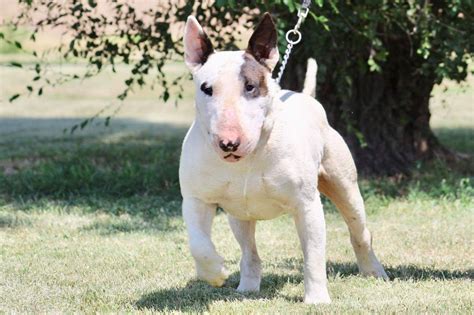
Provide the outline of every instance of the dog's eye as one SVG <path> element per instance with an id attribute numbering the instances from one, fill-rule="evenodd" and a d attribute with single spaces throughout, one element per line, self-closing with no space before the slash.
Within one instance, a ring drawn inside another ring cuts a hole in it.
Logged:
<path id="1" fill-rule="evenodd" d="M 245 88 L 246 92 L 253 92 L 255 90 L 255 86 L 251 84 L 245 84 Z"/>
<path id="2" fill-rule="evenodd" d="M 205 94 L 209 96 L 212 96 L 213 92 L 213 91 L 212 87 L 208 86 L 206 83 L 202 83 L 200 87 L 201 91 Z"/>

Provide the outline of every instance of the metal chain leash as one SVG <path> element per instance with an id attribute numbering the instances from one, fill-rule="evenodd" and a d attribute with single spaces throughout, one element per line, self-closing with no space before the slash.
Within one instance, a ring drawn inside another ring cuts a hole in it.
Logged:
<path id="1" fill-rule="evenodd" d="M 298 20 L 296 24 L 293 29 L 289 30 L 286 34 L 287 47 L 276 79 L 276 82 L 279 84 L 286 66 L 293 47 L 301 41 L 302 37 L 301 33 L 299 29 L 302 23 L 303 23 L 309 12 L 309 7 L 312 0 L 303 0 L 301 6 L 298 10 L 297 17 L 298 15 Z"/>

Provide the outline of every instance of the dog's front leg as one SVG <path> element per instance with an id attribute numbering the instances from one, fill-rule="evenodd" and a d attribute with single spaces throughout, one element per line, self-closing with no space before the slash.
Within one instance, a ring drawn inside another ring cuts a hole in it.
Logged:
<path id="1" fill-rule="evenodd" d="M 255 237 L 255 233 L 256 221 L 245 221 L 239 220 L 229 215 L 228 216 L 230 225 L 235 237 L 237 240 L 241 248 L 242 254 L 240 265 L 240 282 L 237 291 L 242 292 L 255 291 L 259 291 L 261 279 L 261 262 L 257 252 Z"/>
<path id="2" fill-rule="evenodd" d="M 212 222 L 216 212 L 216 205 L 211 204 L 207 204 L 195 198 L 184 198 L 183 203 L 183 215 L 188 233 L 190 249 L 196 264 L 197 277 L 202 280 L 206 281 L 213 286 L 222 286 L 228 277 L 228 273 L 224 265 L 224 260 L 216 251 L 214 245 L 211 240 L 211 230 Z"/>
<path id="3" fill-rule="evenodd" d="M 304 283 L 305 291 L 304 302 L 310 304 L 327 303 L 331 302 L 327 288 L 326 263 L 325 252 L 326 240 L 326 236 L 324 216 L 321 202 L 319 196 L 316 196 L 315 199 L 300 207 L 294 217 L 297 229 L 304 255 Z"/>

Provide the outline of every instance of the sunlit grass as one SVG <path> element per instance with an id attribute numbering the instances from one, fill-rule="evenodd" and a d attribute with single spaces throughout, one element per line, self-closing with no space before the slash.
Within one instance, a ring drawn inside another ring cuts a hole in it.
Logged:
<path id="1" fill-rule="evenodd" d="M 62 133 L 63 129 L 93 115 L 120 91 L 127 69 L 122 67 L 117 75 L 104 74 L 91 80 L 46 91 L 42 98 L 24 97 L 11 104 L 5 101 L 8 95 L 24 87 L 28 75 L 16 69 L 1 67 L 2 79 L 8 77 L 8 84 L 2 84 L 0 113 L 0 312 L 134 312 L 157 311 L 236 313 L 303 313 L 314 312 L 353 313 L 368 312 L 401 313 L 473 313 L 473 231 L 474 191 L 472 162 L 448 166 L 438 161 L 419 164 L 410 178 L 361 178 L 361 189 L 366 201 L 370 229 L 374 235 L 374 246 L 392 280 L 388 282 L 362 278 L 358 274 L 346 227 L 334 207 L 325 201 L 328 236 L 327 254 L 330 293 L 334 303 L 330 306 L 316 307 L 302 304 L 303 287 L 302 256 L 292 219 L 287 215 L 271 221 L 259 222 L 257 236 L 264 274 L 261 293 L 247 295 L 237 294 L 239 251 L 222 212 L 216 218 L 213 237 L 232 274 L 224 288 L 216 289 L 194 279 L 194 267 L 187 245 L 186 235 L 180 213 L 180 198 L 177 173 L 181 140 L 192 118 L 192 84 L 188 84 L 186 98 L 178 107 L 158 101 L 153 90 L 140 91 L 126 103 L 107 129 L 100 119 L 89 127 L 72 135 Z M 447 95 L 435 90 L 432 125 L 443 143 L 460 152 L 474 154 L 472 115 L 472 106 L 465 93 L 472 93 L 472 87 L 465 92 L 450 94 L 447 102 L 440 104 Z M 184 69 L 181 65 L 170 69 L 173 76 Z M 72 71 L 76 66 L 65 65 L 65 70 Z"/>

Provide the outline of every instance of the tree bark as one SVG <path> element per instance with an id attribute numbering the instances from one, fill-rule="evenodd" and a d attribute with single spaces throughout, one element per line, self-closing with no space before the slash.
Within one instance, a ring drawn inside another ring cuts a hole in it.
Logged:
<path id="1" fill-rule="evenodd" d="M 365 173 L 391 175 L 402 173 L 408 174 L 417 160 L 428 159 L 440 153 L 445 154 L 449 152 L 441 146 L 431 129 L 429 123 L 430 118 L 429 105 L 430 96 L 435 82 L 435 75 L 422 74 L 419 70 L 422 63 L 415 58 L 406 58 L 406 52 L 400 53 L 398 45 L 393 45 L 388 59 L 384 65 L 381 72 L 370 72 L 360 67 L 354 66 L 349 73 L 344 74 L 352 78 L 350 97 L 338 94 L 337 84 L 341 79 L 335 77 L 337 71 L 331 72 L 332 65 L 324 65 L 328 68 L 324 82 L 318 81 L 316 98 L 322 103 L 327 113 L 330 124 L 344 137 L 352 152 L 359 170 Z M 283 79 L 283 87 L 295 90 L 302 90 L 306 60 L 299 58 L 292 58 Z"/>

